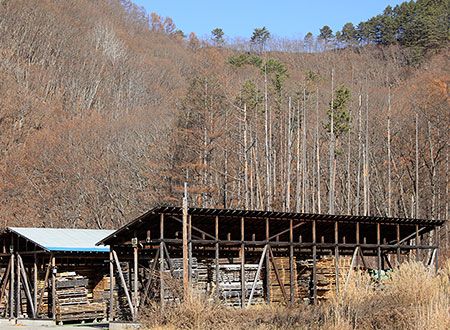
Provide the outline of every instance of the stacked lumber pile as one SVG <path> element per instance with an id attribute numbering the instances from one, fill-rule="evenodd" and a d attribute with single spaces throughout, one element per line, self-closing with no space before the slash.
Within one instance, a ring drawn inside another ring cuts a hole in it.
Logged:
<path id="1" fill-rule="evenodd" d="M 39 314 L 42 315 L 48 315 L 48 317 L 51 310 L 49 300 L 50 295 L 49 292 L 49 282 L 47 286 L 46 286 L 44 281 L 45 275 L 45 271 L 41 270 L 38 273 L 38 279 L 37 286 L 38 290 L 37 291 L 40 295 L 45 285 L 45 289 L 43 295 L 42 302 L 39 308 Z"/>
<path id="2" fill-rule="evenodd" d="M 229 306 L 240 307 L 241 303 L 241 297 L 242 293 L 241 286 L 241 264 L 224 263 L 229 261 L 221 258 L 219 266 L 219 298 L 224 301 L 225 304 Z M 245 264 L 244 269 L 245 279 L 246 301 L 248 301 L 255 279 L 258 266 L 258 264 Z M 252 301 L 252 305 L 264 303 L 263 290 L 263 281 L 260 273 L 259 277 L 256 281 L 256 286 Z M 212 282 L 211 287 L 211 292 L 216 289 L 215 284 L 216 272 L 215 265 L 211 264 L 211 278 Z"/>
<path id="3" fill-rule="evenodd" d="M 92 302 L 101 302 L 105 303 L 108 310 L 109 310 L 110 298 L 110 283 L 111 279 L 110 279 L 109 275 L 104 275 L 100 281 L 99 280 L 92 290 Z M 118 298 L 118 294 L 117 279 L 113 278 L 113 298 L 114 302 L 117 302 Z M 117 303 L 115 303 L 113 303 L 114 315 L 117 315 L 118 311 Z"/>
<path id="4" fill-rule="evenodd" d="M 317 300 L 326 300 L 331 298 L 331 296 L 335 294 L 336 286 L 335 257 L 331 256 L 323 256 L 317 258 L 316 265 L 317 287 Z M 298 278 L 299 290 L 299 294 L 302 300 L 308 302 L 313 298 L 313 259 L 308 259 L 299 261 L 297 266 L 299 270 Z M 343 283 L 350 266 L 351 258 L 347 257 L 340 257 L 339 260 L 340 283 Z"/>
<path id="5" fill-rule="evenodd" d="M 57 274 L 56 279 L 56 321 L 61 322 L 71 320 L 101 319 L 105 317 L 106 313 L 106 305 L 102 302 L 91 302 L 88 298 L 88 292 L 87 288 L 88 280 L 85 276 L 78 275 L 74 272 L 65 272 Z"/>
<path id="6" fill-rule="evenodd" d="M 183 286 L 182 282 L 183 278 L 183 258 L 172 258 L 170 266 L 167 259 L 165 261 L 165 271 L 163 275 L 164 283 L 165 287 L 164 294 L 164 300 L 174 302 L 179 302 L 182 296 L 182 290 Z M 192 258 L 191 263 L 192 274 L 191 275 L 191 282 L 194 289 L 199 283 L 199 264 L 196 258 Z M 155 276 L 157 280 L 153 282 L 156 286 L 157 289 L 156 296 L 160 297 L 159 280 L 159 272 L 157 269 Z M 200 287 L 202 286 L 200 282 Z"/>
<path id="7" fill-rule="evenodd" d="M 274 257 L 272 263 L 271 261 L 269 270 L 270 286 L 270 301 L 276 303 L 284 303 L 290 300 L 290 270 L 289 257 Z M 298 298 L 298 294 L 297 269 L 297 265 L 295 256 L 293 260 L 294 284 L 294 296 L 295 302 Z M 280 284 L 277 278 L 276 273 L 273 263 L 274 262 L 278 270 L 278 272 L 282 286 Z M 284 299 L 283 294 L 282 287 L 286 293 L 287 301 Z"/>
<path id="8" fill-rule="evenodd" d="M 220 259 L 219 272 L 219 297 L 229 306 L 240 306 L 241 300 L 241 278 L 240 280 L 241 268 L 240 263 L 230 263 L 228 259 Z M 211 261 L 198 260 L 197 258 L 192 258 L 192 271 L 191 280 L 192 288 L 198 292 L 210 296 L 215 295 L 216 287 L 215 281 L 216 277 L 216 271 L 215 264 Z M 165 284 L 164 297 L 165 301 L 179 301 L 182 295 L 183 262 L 182 258 L 171 258 L 171 267 L 170 271 L 166 260 L 166 270 L 163 275 Z M 257 264 L 245 264 L 246 296 L 246 300 L 248 300 L 255 278 L 258 266 Z M 263 282 L 261 274 L 257 280 L 252 304 L 259 304 L 264 302 L 263 295 Z M 153 293 L 153 297 L 159 297 L 159 272 L 155 270 L 155 274 L 150 274 L 154 279 L 152 287 Z"/>

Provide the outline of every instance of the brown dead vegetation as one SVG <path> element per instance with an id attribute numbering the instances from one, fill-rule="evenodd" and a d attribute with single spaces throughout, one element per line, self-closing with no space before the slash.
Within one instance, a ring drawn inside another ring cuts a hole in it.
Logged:
<path id="1" fill-rule="evenodd" d="M 141 312 L 141 319 L 147 329 L 269 329 L 333 329 L 337 330 L 358 329 L 419 329 L 442 330 L 450 328 L 450 262 L 446 263 L 442 269 L 436 274 L 419 263 L 412 262 L 403 264 L 392 274 L 392 278 L 377 286 L 365 273 L 356 273 L 352 278 L 345 292 L 330 301 L 315 306 L 303 305 L 288 307 L 277 305 L 255 306 L 244 310 L 228 308 L 216 303 L 212 303 L 201 297 L 195 296 L 188 301 L 179 305 L 165 307 L 164 312 L 155 304 Z"/>

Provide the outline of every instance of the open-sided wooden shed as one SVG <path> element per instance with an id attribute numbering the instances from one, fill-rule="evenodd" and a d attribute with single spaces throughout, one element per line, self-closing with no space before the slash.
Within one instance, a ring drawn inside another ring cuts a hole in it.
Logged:
<path id="1" fill-rule="evenodd" d="M 415 259 L 435 268 L 438 264 L 437 253 L 439 246 L 438 228 L 443 224 L 444 220 L 411 219 L 368 216 L 334 215 L 219 209 L 168 207 L 157 207 L 140 216 L 99 242 L 110 246 L 110 274 L 117 277 L 123 290 L 123 300 L 131 318 L 136 319 L 139 310 L 151 299 L 156 299 L 163 305 L 168 302 L 181 300 L 188 290 L 196 289 L 211 297 L 223 300 L 231 305 L 242 307 L 261 302 L 277 302 L 291 304 L 302 302 L 315 302 L 326 297 L 329 293 L 345 289 L 349 274 L 356 268 L 373 269 L 375 280 L 383 278 L 385 270 L 392 269 L 405 260 Z M 110 319 L 114 319 L 114 298 L 111 294 Z M 122 267 L 124 261 L 131 266 L 125 271 Z M 181 291 L 171 287 L 174 283 L 181 287 Z"/>
<path id="2" fill-rule="evenodd" d="M 77 321 L 93 319 L 101 319 L 106 317 L 107 301 L 102 295 L 95 296 L 94 290 L 108 272 L 108 258 L 109 246 L 95 246 L 96 242 L 113 233 L 112 230 L 37 228 L 7 227 L 0 236 L 0 242 L 2 249 L 0 256 L 1 279 L 0 286 L 0 312 L 2 317 L 15 318 L 46 318 L 53 319 L 59 323 L 66 321 Z"/>

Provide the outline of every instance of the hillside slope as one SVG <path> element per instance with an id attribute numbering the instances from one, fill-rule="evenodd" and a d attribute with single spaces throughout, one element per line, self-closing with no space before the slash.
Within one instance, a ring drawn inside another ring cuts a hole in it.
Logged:
<path id="1" fill-rule="evenodd" d="M 0 217 L 3 225 L 117 227 L 152 205 L 164 203 L 180 204 L 182 182 L 189 181 L 192 206 L 227 207 L 327 212 L 333 182 L 335 213 L 343 213 L 430 217 L 448 217 L 448 135 L 449 113 L 448 84 L 450 80 L 447 49 L 427 60 L 418 68 L 407 67 L 401 48 L 372 46 L 306 54 L 276 52 L 248 54 L 181 39 L 169 20 L 157 27 L 145 13 L 129 1 L 26 1 L 0 1 Z M 336 117 L 335 154 L 330 168 L 330 102 L 332 98 Z M 415 118 L 418 113 L 418 178 L 416 185 Z M 387 150 L 387 114 L 391 120 L 391 159 Z"/>

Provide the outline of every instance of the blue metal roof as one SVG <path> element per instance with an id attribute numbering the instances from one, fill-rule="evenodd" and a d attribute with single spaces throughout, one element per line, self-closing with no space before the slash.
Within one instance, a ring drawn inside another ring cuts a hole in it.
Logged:
<path id="1" fill-rule="evenodd" d="M 8 231 L 16 234 L 36 244 L 45 250 L 52 252 L 109 252 L 109 246 L 96 246 L 96 243 L 108 236 L 112 234 L 114 230 L 81 229 L 46 228 L 35 228 L 13 227 L 7 227 Z"/>

